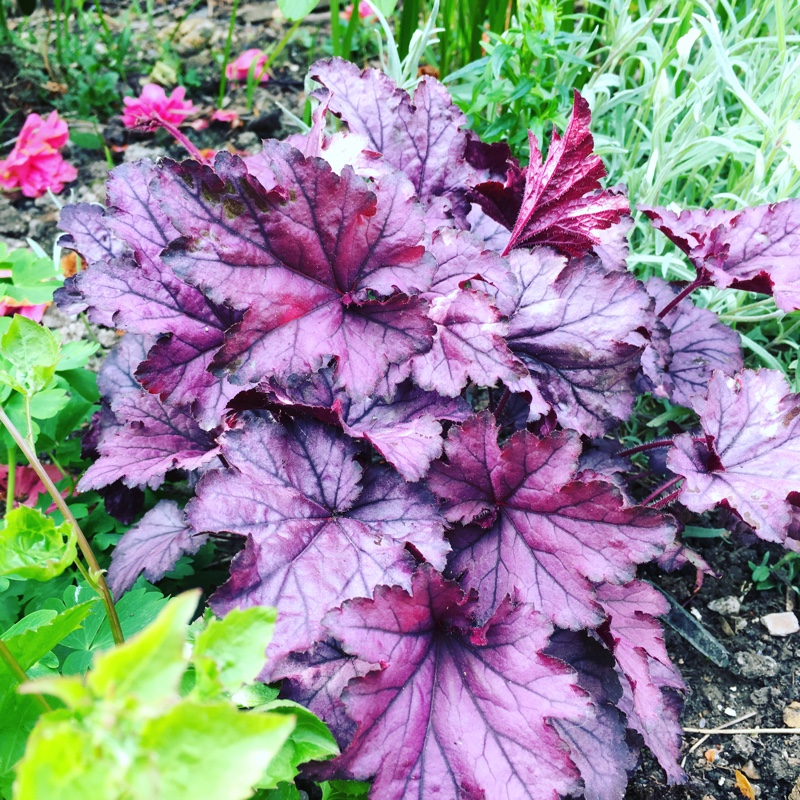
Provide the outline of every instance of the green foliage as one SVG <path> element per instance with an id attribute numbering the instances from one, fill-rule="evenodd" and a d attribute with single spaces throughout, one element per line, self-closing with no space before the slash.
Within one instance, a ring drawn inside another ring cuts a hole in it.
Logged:
<path id="1" fill-rule="evenodd" d="M 54 520 L 35 509 L 21 506 L 8 512 L 0 529 L 0 576 L 12 576 L 16 578 L 46 581 L 61 574 L 76 559 L 76 533 L 69 521 L 57 526 Z"/>
<path id="2" fill-rule="evenodd" d="M 775 589 L 782 586 L 792 587 L 796 593 L 800 593 L 800 553 L 788 552 L 771 564 L 771 553 L 765 553 L 760 563 L 748 562 L 752 575 L 752 580 L 757 590 L 764 591 Z"/>
<path id="3" fill-rule="evenodd" d="M 273 787 L 296 776 L 298 765 L 306 760 L 327 758 L 339 752 L 325 725 L 305 709 L 287 701 L 271 700 L 244 713 L 231 698 L 231 689 L 252 681 L 263 666 L 264 652 L 274 625 L 274 611 L 258 608 L 232 613 L 222 620 L 202 620 L 188 627 L 200 595 L 191 591 L 169 601 L 152 623 L 131 640 L 97 656 L 86 677 L 50 677 L 29 683 L 25 689 L 57 697 L 67 708 L 41 715 L 17 770 L 14 800 L 43 800 L 50 797 L 76 797 L 90 785 L 97 800 L 148 800 L 153 797 L 200 797 L 233 800 L 253 797 L 253 786 Z M 208 676 L 202 681 L 185 680 L 188 673 Z M 289 784 L 279 790 L 284 797 L 293 797 Z M 193 633 L 193 652 L 188 648 Z"/>
<path id="4" fill-rule="evenodd" d="M 54 291 L 63 285 L 63 278 L 57 269 L 53 259 L 27 248 L 19 248 L 10 252 L 4 243 L 0 243 L 0 302 L 10 302 L 22 305 L 35 305 L 52 301 Z"/>
<path id="5" fill-rule="evenodd" d="M 0 635 L 21 668 L 31 674 L 47 674 L 51 671 L 53 662 L 58 663 L 52 651 L 66 636 L 78 629 L 97 601 L 93 600 L 69 609 L 59 614 L 51 610 L 38 611 L 28 615 Z M 0 660 L 0 797 L 9 797 L 14 765 L 24 753 L 26 739 L 42 712 L 41 706 L 31 696 L 17 694 L 17 681 L 6 663 Z"/>
<path id="6" fill-rule="evenodd" d="M 0 340 L 5 368 L 0 370 L 0 381 L 23 395 L 29 397 L 47 387 L 55 375 L 55 370 L 60 358 L 60 343 L 52 332 L 34 321 L 20 315 L 14 315 L 10 325 Z"/>

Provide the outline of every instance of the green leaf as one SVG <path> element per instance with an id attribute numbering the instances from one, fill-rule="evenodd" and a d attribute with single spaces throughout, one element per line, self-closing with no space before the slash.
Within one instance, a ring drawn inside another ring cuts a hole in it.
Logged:
<path id="1" fill-rule="evenodd" d="M 61 574 L 76 558 L 76 534 L 69 521 L 57 526 L 53 520 L 36 509 L 20 506 L 8 512 L 5 518 L 5 527 L 0 530 L 0 574 L 41 581 L 46 581 Z"/>
<path id="2" fill-rule="evenodd" d="M 294 783 L 283 782 L 273 789 L 264 789 L 260 790 L 253 796 L 253 800 L 301 800 L 301 796 Z"/>
<path id="3" fill-rule="evenodd" d="M 276 758 L 272 761 L 259 782 L 259 788 L 274 788 L 280 781 L 292 781 L 298 773 L 298 766 L 311 760 L 323 760 L 339 755 L 338 745 L 325 724 L 309 710 L 289 700 L 277 700 L 257 710 L 276 714 L 289 715 L 296 719 L 296 727 Z"/>
<path id="4" fill-rule="evenodd" d="M 203 798 L 207 800 L 246 800 L 251 797 L 254 785 L 281 748 L 294 727 L 293 719 L 277 714 L 242 713 L 228 703 L 201 703 L 184 699 L 162 716 L 146 723 L 141 739 L 141 755 L 130 771 L 129 776 L 133 796 L 139 798 Z"/>
<path id="5" fill-rule="evenodd" d="M 87 676 L 87 684 L 97 695 L 107 698 L 134 696 L 143 702 L 157 702 L 177 698 L 181 677 L 188 663 L 188 659 L 184 652 L 188 625 L 198 605 L 200 592 L 196 590 L 182 594 L 167 603 L 154 622 L 130 640 L 100 655 L 95 659 L 94 668 Z"/>
<path id="6" fill-rule="evenodd" d="M 232 695 L 232 700 L 239 706 L 243 708 L 252 708 L 265 705 L 278 698 L 279 689 L 260 683 L 255 683 L 246 685 Z"/>
<path id="7" fill-rule="evenodd" d="M 79 628 L 92 609 L 99 602 L 96 598 L 58 613 L 50 610 L 37 611 L 28 615 L 0 635 L 24 670 L 28 669 L 74 631 Z M 6 668 L 0 661 L 0 673 Z M 5 681 L 0 680 L 0 688 L 4 685 Z"/>
<path id="8" fill-rule="evenodd" d="M 43 391 L 40 391 L 33 395 L 30 402 L 30 410 L 33 417 L 39 420 L 49 419 L 54 417 L 65 408 L 69 401 L 69 396 L 63 388 L 51 388 Z"/>
<path id="9" fill-rule="evenodd" d="M 22 668 L 27 671 L 43 658 L 68 634 L 79 627 L 96 601 L 91 601 L 58 614 L 52 611 L 37 611 L 25 617 L 5 632 L 1 636 Z M 5 784 L 11 784 L 11 769 L 23 755 L 28 736 L 42 712 L 41 707 L 33 697 L 17 694 L 18 684 L 4 663 L 0 661 L 0 792 L 5 792 Z"/>
<path id="10" fill-rule="evenodd" d="M 85 340 L 70 341 L 62 345 L 62 355 L 56 371 L 62 372 L 75 369 L 80 369 L 86 366 L 91 356 L 95 354 L 100 348 L 99 343 Z"/>
<path id="11" fill-rule="evenodd" d="M 265 651 L 273 633 L 276 617 L 275 608 L 254 607 L 245 610 L 233 609 L 222 619 L 212 618 L 205 629 L 197 635 L 193 656 L 198 672 L 198 687 L 200 691 L 220 689 L 230 693 L 237 691 L 245 684 L 254 681 L 266 663 Z M 211 686 L 204 686 L 205 681 L 210 681 Z"/>
<path id="12" fill-rule="evenodd" d="M 50 798 L 61 800 L 86 800 L 90 796 L 102 800 L 115 800 L 123 795 L 125 787 L 125 770 L 121 769 L 113 750 L 103 741 L 71 719 L 59 719 L 57 711 L 51 718 L 42 720 L 30 736 L 25 755 L 18 768 L 13 800 L 44 800 Z"/>
<path id="13" fill-rule="evenodd" d="M 353 781 L 330 781 L 319 784 L 322 791 L 322 800 L 357 800 L 361 798 L 367 799 L 371 785 L 367 782 Z"/>
<path id="14" fill-rule="evenodd" d="M 50 330 L 20 315 L 14 315 L 11 324 L 0 341 L 4 358 L 10 362 L 13 368 L 10 372 L 0 372 L 0 380 L 23 394 L 32 394 L 45 388 L 52 378 L 60 358 L 60 345 L 58 340 Z"/>
<path id="15" fill-rule="evenodd" d="M 285 18 L 291 21 L 295 21 L 305 18 L 316 6 L 319 0 L 277 0 L 279 9 Z"/>
<path id="16" fill-rule="evenodd" d="M 103 139 L 95 133 L 83 131 L 72 131 L 70 134 L 70 139 L 73 144 L 80 148 L 96 150 L 102 150 L 104 145 Z"/>

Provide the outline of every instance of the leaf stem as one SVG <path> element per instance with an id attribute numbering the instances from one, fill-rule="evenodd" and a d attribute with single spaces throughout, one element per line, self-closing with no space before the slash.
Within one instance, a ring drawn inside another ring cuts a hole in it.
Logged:
<path id="1" fill-rule="evenodd" d="M 616 455 L 622 457 L 626 457 L 637 453 L 655 449 L 669 447 L 674 444 L 673 439 L 656 440 L 642 444 L 617 452 Z"/>
<path id="2" fill-rule="evenodd" d="M 705 274 L 701 273 L 695 280 L 690 283 L 673 298 L 657 315 L 658 319 L 663 319 L 671 311 L 686 297 L 698 288 L 709 285 L 708 279 Z"/>
<path id="3" fill-rule="evenodd" d="M 20 684 L 28 682 L 29 678 L 26 673 L 4 641 L 0 637 L 0 657 L 6 664 L 11 672 Z M 52 707 L 46 699 L 40 694 L 34 693 L 33 695 L 41 705 L 46 712 L 53 711 Z"/>
<path id="4" fill-rule="evenodd" d="M 6 498 L 5 515 L 7 516 L 14 506 L 15 492 L 16 464 L 16 448 L 12 445 L 7 448 L 7 475 Z"/>
<path id="5" fill-rule="evenodd" d="M 104 604 L 115 643 L 120 644 L 125 640 L 111 594 L 100 567 L 88 541 L 66 502 L 49 476 L 35 453 L 0 406 L 0 420 L 28 461 L 47 490 L 64 519 L 69 521 L 76 533 L 77 542 L 89 568 L 89 573 Z"/>
<path id="6" fill-rule="evenodd" d="M 683 476 L 676 476 L 676 477 L 655 489 L 651 494 L 639 504 L 643 506 L 646 506 L 667 490 L 678 483 L 683 480 Z"/>
<path id="7" fill-rule="evenodd" d="M 669 494 L 660 500 L 650 505 L 649 508 L 654 509 L 659 509 L 669 504 L 678 498 L 681 490 L 680 489 L 676 491 Z"/>
<path id="8" fill-rule="evenodd" d="M 174 125 L 166 121 L 158 115 L 154 115 L 153 121 L 162 127 L 177 141 L 186 149 L 190 156 L 202 164 L 206 164 L 207 160 L 202 155 L 194 143 Z"/>
<path id="9" fill-rule="evenodd" d="M 510 397 L 511 393 L 510 389 L 506 388 L 496 406 L 494 413 L 495 419 L 499 419 Z"/>

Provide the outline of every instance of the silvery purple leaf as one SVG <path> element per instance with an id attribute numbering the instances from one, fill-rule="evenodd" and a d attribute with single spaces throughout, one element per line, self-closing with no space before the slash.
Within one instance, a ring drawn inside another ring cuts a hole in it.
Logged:
<path id="1" fill-rule="evenodd" d="M 790 199 L 778 203 L 746 208 L 738 211 L 690 209 L 677 214 L 662 208 L 641 207 L 655 226 L 685 252 L 698 270 L 704 272 L 717 287 L 730 287 L 774 295 L 777 306 L 787 312 L 800 309 L 800 268 L 796 257 L 800 247 L 800 200 Z"/>
<path id="2" fill-rule="evenodd" d="M 758 371 L 745 370 L 731 379 L 718 371 L 714 372 L 705 397 L 694 397 L 691 405 L 698 414 L 705 437 L 698 441 L 688 433 L 675 437 L 675 447 L 668 453 L 667 466 L 676 474 L 685 478 L 681 487 L 680 502 L 694 512 L 702 512 L 722 503 L 729 505 L 751 526 L 759 537 L 774 542 L 784 542 L 792 519 L 792 507 L 788 498 L 800 488 L 800 398 L 791 392 L 785 378 L 780 372 L 762 369 Z"/>
<path id="3" fill-rule="evenodd" d="M 179 234 L 156 201 L 150 189 L 150 184 L 156 176 L 156 165 L 147 158 L 133 163 L 121 165 L 110 171 L 107 187 L 108 207 L 105 220 L 107 228 L 132 251 L 138 264 L 160 267 L 159 255 L 172 239 L 178 238 Z"/>
<path id="4" fill-rule="evenodd" d="M 105 210 L 102 206 L 85 203 L 78 203 L 62 207 L 59 220 L 59 228 L 67 233 L 59 239 L 59 245 L 77 252 L 90 266 L 96 263 L 121 256 L 126 252 L 127 248 L 123 242 L 113 236 L 107 225 Z"/>
<path id="5" fill-rule="evenodd" d="M 636 751 L 626 742 L 626 717 L 615 707 L 622 695 L 622 689 L 614 668 L 614 657 L 596 639 L 583 632 L 556 630 L 545 653 L 563 661 L 576 671 L 579 686 L 588 692 L 596 708 L 595 715 L 579 722 L 556 720 L 552 723 L 568 746 L 570 754 L 580 772 L 584 787 L 583 795 L 586 800 L 623 800 L 628 781 L 628 773 L 634 769 L 637 762 Z"/>
<path id="6" fill-rule="evenodd" d="M 640 507 L 627 507 L 616 487 L 601 481 L 582 483 L 573 481 L 582 447 L 579 437 L 573 431 L 559 432 L 541 439 L 526 431 L 515 433 L 501 449 L 497 442 L 498 429 L 491 414 L 484 413 L 451 430 L 444 448 L 448 463 L 434 462 L 427 481 L 433 492 L 444 501 L 443 512 L 448 521 L 469 526 L 455 529 L 450 536 L 454 551 L 447 568 L 455 576 L 463 575 L 463 586 L 478 590 L 477 612 L 485 620 L 508 595 L 529 603 L 558 625 L 566 628 L 595 627 L 604 618 L 595 598 L 592 582 L 609 581 L 620 583 L 633 579 L 636 565 L 656 557 L 674 537 L 674 525 L 659 513 Z"/>
<path id="7" fill-rule="evenodd" d="M 207 473 L 198 484 L 197 497 L 188 506 L 189 521 L 199 530 L 232 532 L 248 538 L 245 550 L 234 559 L 229 582 L 216 592 L 211 604 L 219 614 L 239 606 L 276 605 L 279 614 L 275 635 L 269 651 L 272 659 L 310 647 L 322 634 L 321 620 L 327 612 L 349 598 L 370 595 L 378 584 L 409 586 L 414 562 L 405 545 L 410 544 L 430 562 L 443 567 L 448 547 L 442 534 L 442 522 L 431 496 L 422 486 L 409 484 L 388 468 L 374 467 L 364 470 L 354 461 L 355 445 L 336 430 L 313 421 L 290 422 L 285 426 L 257 418 L 223 437 L 221 451 L 229 469 Z"/>
<path id="8" fill-rule="evenodd" d="M 378 397 L 352 404 L 345 398 L 340 398 L 335 406 L 344 429 L 349 435 L 368 440 L 407 481 L 416 481 L 424 476 L 431 461 L 441 455 L 443 445 L 441 420 L 460 421 L 467 419 L 471 412 L 467 403 L 460 398 L 444 398 L 434 392 L 427 392 L 415 387 L 409 382 L 403 382 L 389 401 Z"/>
<path id="9" fill-rule="evenodd" d="M 433 392 L 426 392 L 407 381 L 400 383 L 386 396 L 377 390 L 373 397 L 356 403 L 352 402 L 345 393 L 334 389 L 332 369 L 326 369 L 307 378 L 290 380 L 285 388 L 271 382 L 266 385 L 266 407 L 291 414 L 303 413 L 325 422 L 340 425 L 350 436 L 367 440 L 409 481 L 419 480 L 426 473 L 430 461 L 442 455 L 441 420 L 464 421 L 471 413 L 470 406 L 460 398 L 445 398 Z"/>
<path id="10" fill-rule="evenodd" d="M 347 652 L 385 667 L 350 683 L 343 696 L 347 712 L 359 724 L 351 745 L 327 769 L 333 773 L 361 779 L 374 778 L 371 795 L 387 800 L 427 800 L 433 791 L 440 800 L 555 800 L 578 789 L 579 776 L 552 724 L 557 720 L 580 722 L 592 714 L 591 704 L 567 666 L 542 654 L 552 628 L 526 604 L 514 607 L 506 600 L 483 628 L 473 627 L 470 602 L 456 584 L 446 581 L 426 564 L 413 577 L 413 595 L 400 588 L 378 587 L 373 599 L 352 600 L 326 617 L 326 626 Z"/>
<path id="11" fill-rule="evenodd" d="M 352 741 L 357 725 L 347 714 L 341 696 L 350 681 L 363 676 L 380 666 L 362 660 L 345 652 L 333 639 L 317 643 L 311 650 L 291 654 L 285 658 L 277 671 L 273 670 L 276 678 L 284 677 L 280 696 L 302 704 L 323 720 L 331 731 L 342 749 Z"/>
<path id="12" fill-rule="evenodd" d="M 668 611 L 667 602 L 659 592 L 645 583 L 634 581 L 627 585 L 615 586 L 604 584 L 598 587 L 597 596 L 609 618 L 609 635 L 624 692 L 623 701 L 619 704 L 628 717 L 628 724 L 641 734 L 672 782 L 679 783 L 687 779 L 684 772 L 677 762 L 683 733 L 679 719 L 681 705 L 677 693 L 686 689 L 677 669 L 672 665 L 664 645 L 662 630 L 657 618 Z"/>
<path id="13" fill-rule="evenodd" d="M 138 393 L 129 393 L 117 398 L 112 409 L 118 423 L 104 430 L 98 446 L 100 457 L 90 466 L 79 483 L 79 491 L 102 487 L 120 479 L 129 487 L 148 485 L 151 489 L 160 486 L 166 473 L 173 469 L 197 469 L 214 459 L 218 450 L 209 434 L 202 430 L 195 419 L 187 412 L 164 405 L 156 396 L 142 390 Z"/>
<path id="14" fill-rule="evenodd" d="M 441 83 L 429 77 L 420 81 L 412 97 L 381 72 L 374 69 L 361 70 L 354 64 L 336 58 L 314 64 L 309 75 L 327 88 L 316 93 L 326 99 L 330 111 L 346 123 L 350 132 L 367 138 L 370 147 L 410 179 L 419 198 L 425 202 L 444 197 L 448 200 L 455 217 L 461 220 L 469 208 L 464 198 L 467 188 L 473 184 L 478 172 L 467 160 L 467 149 L 472 139 L 465 130 L 467 119 Z"/>
<path id="15" fill-rule="evenodd" d="M 139 575 L 143 574 L 148 581 L 155 583 L 174 567 L 183 554 L 195 554 L 207 540 L 208 536 L 195 533 L 187 521 L 183 510 L 173 500 L 161 500 L 132 527 L 124 534 L 113 551 L 111 564 L 108 573 L 108 584 L 117 600 L 132 587 Z"/>
<path id="16" fill-rule="evenodd" d="M 718 368 L 725 375 L 731 376 L 743 369 L 743 355 L 739 336 L 734 330 L 720 322 L 712 311 L 695 306 L 689 297 L 682 301 L 661 320 L 668 330 L 666 368 L 664 377 L 657 372 L 656 380 L 664 385 L 667 397 L 674 403 L 689 407 L 694 396 L 704 395 L 713 371 Z M 654 299 L 656 308 L 664 308 L 680 290 L 654 276 L 647 283 L 647 291 Z"/>
<path id="17" fill-rule="evenodd" d="M 601 436 L 615 421 L 629 417 L 634 401 L 633 381 L 638 369 L 645 340 L 638 329 L 645 324 L 652 301 L 632 275 L 621 272 L 608 272 L 597 262 L 584 261 L 567 264 L 565 259 L 546 249 L 537 249 L 533 253 L 512 251 L 510 263 L 519 285 L 515 301 L 516 309 L 511 317 L 508 341 L 511 351 L 529 368 L 534 388 L 555 411 L 560 423 L 589 436 Z"/>
<path id="18" fill-rule="evenodd" d="M 511 352 L 504 338 L 508 332 L 508 324 L 486 294 L 480 291 L 466 289 L 432 300 L 429 317 L 437 326 L 431 349 L 412 358 L 412 375 L 415 382 L 424 389 L 455 398 L 470 381 L 482 386 L 492 387 L 501 381 L 507 384 L 513 384 L 527 376 L 527 369 Z"/>
<path id="19" fill-rule="evenodd" d="M 396 172 L 369 186 L 347 166 L 340 177 L 321 159 L 307 159 L 291 147 L 274 145 L 271 159 L 281 174 L 281 188 L 267 193 L 247 172 L 242 160 L 225 153 L 217 155 L 214 169 L 191 162 L 164 165 L 160 177 L 159 201 L 185 237 L 173 243 L 163 256 L 181 277 L 200 287 L 214 302 L 246 310 L 243 321 L 231 330 L 214 364 L 231 372 L 234 383 L 256 382 L 271 376 L 285 382 L 290 376 L 314 373 L 336 357 L 336 381 L 355 401 L 370 395 L 392 365 L 430 348 L 434 327 L 425 315 L 425 303 L 410 295 L 428 288 L 434 265 L 420 244 L 424 229 L 422 210 L 414 198 L 412 186 Z"/>
<path id="20" fill-rule="evenodd" d="M 117 398 L 130 393 L 138 394 L 141 390 L 141 385 L 135 377 L 135 373 L 140 364 L 145 360 L 148 352 L 154 343 L 154 337 L 141 334 L 128 333 L 122 336 L 106 357 L 98 373 L 97 382 L 98 390 L 105 401 L 111 405 Z"/>

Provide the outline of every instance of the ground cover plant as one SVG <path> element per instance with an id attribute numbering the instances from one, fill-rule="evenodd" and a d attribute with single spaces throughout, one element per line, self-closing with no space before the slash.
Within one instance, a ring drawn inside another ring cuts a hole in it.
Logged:
<path id="1" fill-rule="evenodd" d="M 244 545 L 210 604 L 217 615 L 264 606 L 277 608 L 277 624 L 260 677 L 325 720 L 342 754 L 309 770 L 312 777 L 372 780 L 371 797 L 390 797 L 621 797 L 642 742 L 656 755 L 672 782 L 684 779 L 678 758 L 681 678 L 664 649 L 658 618 L 668 608 L 659 591 L 636 578 L 637 566 L 657 559 L 666 568 L 694 558 L 677 536 L 681 524 L 713 509 L 766 540 L 793 546 L 796 534 L 798 400 L 780 372 L 744 370 L 739 337 L 688 295 L 699 286 L 737 286 L 772 295 L 787 311 L 796 309 L 796 200 L 729 213 L 647 209 L 661 230 L 685 252 L 698 280 L 677 285 L 654 279 L 643 285 L 626 269 L 630 203 L 620 188 L 603 189 L 604 166 L 593 151 L 588 104 L 576 93 L 568 126 L 548 144 L 529 138 L 530 164 L 523 168 L 505 144 L 482 144 L 439 82 L 426 77 L 410 96 L 383 74 L 334 59 L 312 67 L 318 103 L 310 133 L 266 143 L 258 156 L 129 163 L 111 172 L 107 206 L 70 205 L 63 212 L 64 243 L 89 263 L 60 293 L 61 307 L 126 332 L 97 377 L 103 403 L 88 441 L 98 456 L 77 487 L 82 491 L 156 489 L 165 495 L 116 545 L 107 579 L 117 599 L 143 574 L 154 582 L 208 540 L 236 538 Z M 625 449 L 615 442 L 639 395 L 646 391 L 688 409 L 681 434 Z M 639 453 L 667 453 L 666 463 L 630 484 L 622 476 Z M 337 134 L 325 131 L 331 114 L 345 123 Z"/>

